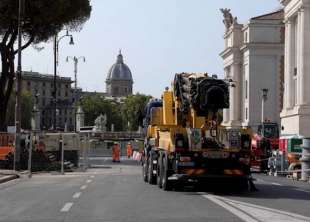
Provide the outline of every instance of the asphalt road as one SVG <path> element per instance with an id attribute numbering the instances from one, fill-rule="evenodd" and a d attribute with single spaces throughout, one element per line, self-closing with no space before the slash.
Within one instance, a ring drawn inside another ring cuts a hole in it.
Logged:
<path id="1" fill-rule="evenodd" d="M 189 187 L 182 191 L 176 191 L 166 192 L 161 190 L 156 186 L 151 186 L 141 181 L 141 168 L 133 161 L 124 161 L 120 164 L 113 164 L 107 159 L 96 158 L 91 161 L 95 167 L 84 173 L 72 173 L 64 175 L 58 175 L 44 174 L 36 175 L 31 179 L 23 178 L 0 185 L 0 221 L 11 222 L 59 222 L 93 222 L 97 221 L 112 222 L 138 222 L 187 221 L 196 222 L 217 221 L 221 222 L 232 221 L 244 221 L 257 222 L 270 221 L 274 222 L 281 221 L 310 221 L 310 184 L 289 181 L 285 179 L 259 175 L 255 175 L 258 192 L 218 192 L 196 190 Z"/>

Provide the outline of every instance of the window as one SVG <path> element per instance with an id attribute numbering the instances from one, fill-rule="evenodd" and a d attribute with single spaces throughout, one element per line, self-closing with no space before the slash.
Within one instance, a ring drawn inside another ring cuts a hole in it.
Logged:
<path id="1" fill-rule="evenodd" d="M 59 98 L 61 95 L 61 91 L 59 89 L 58 94 Z"/>
<path id="2" fill-rule="evenodd" d="M 246 106 L 246 112 L 245 110 L 246 117 L 245 115 L 247 121 L 248 119 L 248 108 Z"/>
<path id="3" fill-rule="evenodd" d="M 29 80 L 27 83 L 28 86 L 31 86 L 31 82 Z"/>
<path id="4" fill-rule="evenodd" d="M 42 105 L 45 106 L 46 105 L 46 101 L 44 97 L 42 100 Z"/>
<path id="5" fill-rule="evenodd" d="M 42 92 L 43 96 L 47 95 L 46 94 L 46 91 L 44 89 Z"/>
<path id="6" fill-rule="evenodd" d="M 68 89 L 68 84 L 66 84 L 65 87 L 66 88 Z"/>
<path id="7" fill-rule="evenodd" d="M 47 86 L 46 85 L 45 82 L 42 83 L 43 87 Z"/>
<path id="8" fill-rule="evenodd" d="M 68 97 L 68 91 L 65 92 L 65 97 Z"/>

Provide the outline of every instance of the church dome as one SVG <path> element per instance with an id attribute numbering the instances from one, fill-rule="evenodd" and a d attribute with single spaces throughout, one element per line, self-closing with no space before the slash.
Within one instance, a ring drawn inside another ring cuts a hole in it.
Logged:
<path id="1" fill-rule="evenodd" d="M 118 80 L 125 80 L 133 82 L 132 74 L 128 66 L 124 63 L 123 58 L 123 56 L 120 50 L 118 57 L 117 55 L 117 60 L 116 62 L 110 69 L 107 76 L 107 81 Z"/>

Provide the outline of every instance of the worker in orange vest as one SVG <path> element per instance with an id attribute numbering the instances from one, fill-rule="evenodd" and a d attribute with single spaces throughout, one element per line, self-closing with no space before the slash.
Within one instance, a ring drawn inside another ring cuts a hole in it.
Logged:
<path id="1" fill-rule="evenodd" d="M 120 162 L 120 148 L 119 144 L 115 142 L 112 148 L 112 158 L 113 162 Z"/>
<path id="2" fill-rule="evenodd" d="M 133 151 L 131 143 L 130 142 L 128 143 L 126 149 L 127 147 L 127 157 L 128 159 L 131 158 L 131 157 L 133 153 Z"/>

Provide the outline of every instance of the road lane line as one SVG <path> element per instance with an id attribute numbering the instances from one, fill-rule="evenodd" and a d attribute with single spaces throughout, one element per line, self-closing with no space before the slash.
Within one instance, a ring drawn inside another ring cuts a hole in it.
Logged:
<path id="1" fill-rule="evenodd" d="M 216 198 L 212 195 L 202 194 L 200 193 L 203 197 L 222 207 L 230 212 L 245 222 L 258 222 L 260 221 L 256 220 L 250 216 L 238 209 L 231 206 L 223 201 Z"/>
<path id="2" fill-rule="evenodd" d="M 307 193 L 310 193 L 310 191 L 305 190 L 297 188 L 295 189 L 294 190 Z"/>
<path id="3" fill-rule="evenodd" d="M 81 194 L 81 192 L 78 192 L 74 194 L 73 197 L 75 199 L 79 198 Z"/>
<path id="4" fill-rule="evenodd" d="M 271 221 L 276 222 L 281 222 L 285 221 L 294 222 L 306 222 L 310 221 L 310 218 L 305 216 L 285 211 L 275 209 L 253 204 L 247 202 L 243 202 L 227 198 L 220 196 L 203 193 L 199 193 L 204 197 L 229 211 L 241 219 L 246 222 L 256 221 L 263 222 L 267 222 Z"/>
<path id="5" fill-rule="evenodd" d="M 85 190 L 87 187 L 87 185 L 84 185 L 80 187 L 81 190 Z"/>
<path id="6" fill-rule="evenodd" d="M 95 176 L 93 175 L 91 175 L 90 178 L 95 178 Z"/>
<path id="7" fill-rule="evenodd" d="M 274 183 L 270 183 L 273 185 L 278 186 L 284 186 L 282 184 L 276 183 L 272 182 Z"/>
<path id="8" fill-rule="evenodd" d="M 90 179 L 85 182 L 87 183 L 91 183 L 93 181 Z"/>
<path id="9" fill-rule="evenodd" d="M 69 203 L 66 203 L 60 211 L 61 212 L 69 212 L 71 208 L 73 205 L 73 203 L 71 202 L 67 202 Z"/>

